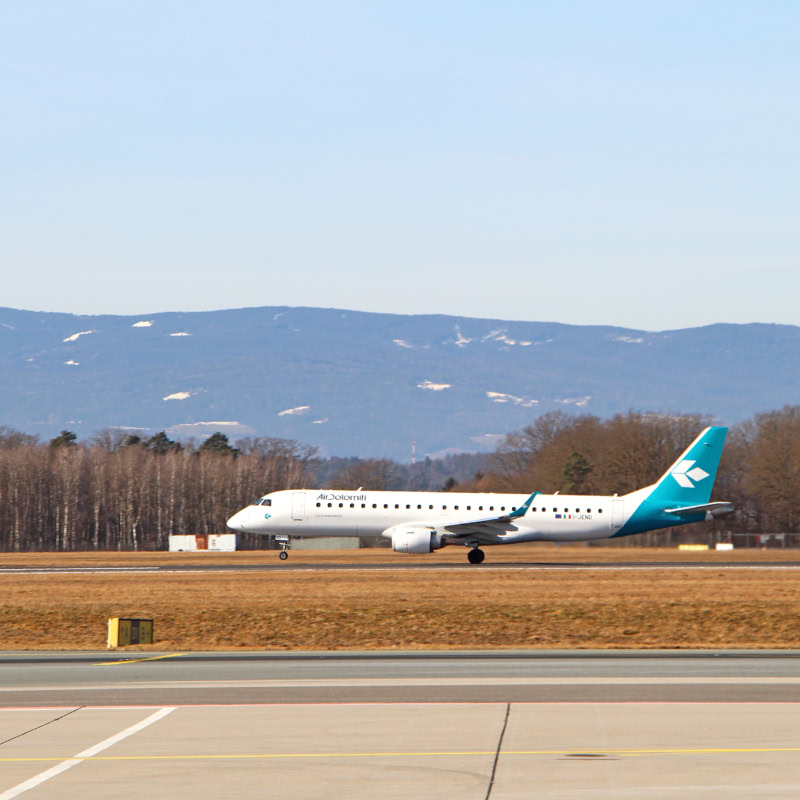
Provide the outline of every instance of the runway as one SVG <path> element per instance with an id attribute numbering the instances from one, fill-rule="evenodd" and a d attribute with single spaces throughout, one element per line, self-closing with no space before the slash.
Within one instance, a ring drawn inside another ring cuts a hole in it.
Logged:
<path id="1" fill-rule="evenodd" d="M 235 795 L 240 798 L 403 800 L 410 797 L 516 800 L 523 798 L 796 798 L 800 791 L 800 651 L 476 651 L 448 652 L 24 653 L 0 653 L 0 799 L 75 800 L 90 797 L 163 799 L 189 792 L 199 800 Z"/>
<path id="2" fill-rule="evenodd" d="M 722 571 L 759 570 L 800 570 L 800 561 L 734 562 L 704 561 L 648 562 L 590 562 L 568 563 L 540 562 L 528 563 L 487 561 L 480 565 L 447 562 L 431 563 L 403 563 L 399 557 L 397 561 L 381 563 L 304 563 L 278 562 L 274 564 L 192 564 L 124 566 L 14 567 L 0 566 L 0 578 L 5 575 L 134 574 L 210 573 L 309 572 L 319 571 L 346 572 L 401 571 L 516 571 L 534 570 L 581 571 L 593 570 L 616 571 L 706 570 Z"/>
<path id="3" fill-rule="evenodd" d="M 719 651 L 537 651 L 273 653 L 258 652 L 144 653 L 137 655 L 97 653 L 20 653 L 0 655 L 0 707 L 70 705 L 246 703 L 437 702 L 674 702 L 800 702 L 800 651 Z"/>

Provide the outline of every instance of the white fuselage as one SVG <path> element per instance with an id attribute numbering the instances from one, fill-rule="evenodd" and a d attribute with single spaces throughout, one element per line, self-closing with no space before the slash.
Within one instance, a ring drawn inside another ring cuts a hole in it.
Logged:
<path id="1" fill-rule="evenodd" d="M 227 523 L 231 529 L 249 532 L 285 536 L 370 537 L 386 535 L 398 525 L 419 528 L 437 528 L 510 513 L 523 505 L 529 495 L 514 494 L 428 492 L 301 490 L 283 490 L 271 494 L 236 513 Z M 537 494 L 525 515 L 497 526 L 495 544 L 529 541 L 576 541 L 607 538 L 620 529 L 638 504 L 637 492 L 625 497 L 551 495 Z"/>

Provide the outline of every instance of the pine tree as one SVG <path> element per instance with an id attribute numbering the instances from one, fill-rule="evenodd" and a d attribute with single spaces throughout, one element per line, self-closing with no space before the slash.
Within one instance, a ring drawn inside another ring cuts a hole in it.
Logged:
<path id="1" fill-rule="evenodd" d="M 77 435 L 73 432 L 66 430 L 62 430 L 60 434 L 50 441 L 50 447 L 54 448 L 73 446 L 77 439 Z"/>

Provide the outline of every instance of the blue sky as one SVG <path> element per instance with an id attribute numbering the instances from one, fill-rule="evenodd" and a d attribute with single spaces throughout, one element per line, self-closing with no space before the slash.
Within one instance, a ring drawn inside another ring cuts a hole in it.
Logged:
<path id="1" fill-rule="evenodd" d="M 468 2 L 143 2 L 135 3 L 26 1 L 0 9 L 0 260 L 4 267 L 0 306 L 82 313 L 139 313 L 268 305 L 307 305 L 405 313 L 434 313 L 667 329 L 724 321 L 800 323 L 800 201 L 799 5 L 794 2 Z"/>

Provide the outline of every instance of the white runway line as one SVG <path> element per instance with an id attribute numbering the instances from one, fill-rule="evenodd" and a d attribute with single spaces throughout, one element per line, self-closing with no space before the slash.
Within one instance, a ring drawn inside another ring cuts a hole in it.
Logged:
<path id="1" fill-rule="evenodd" d="M 176 709 L 176 707 L 163 707 L 158 711 L 141 721 L 108 738 L 47 770 L 1 793 L 0 800 L 10 800 L 39 785 L 91 757 L 158 721 Z"/>
<path id="2" fill-rule="evenodd" d="M 284 571 L 289 575 L 304 572 L 321 572 L 338 573 L 411 571 L 440 572 L 466 572 L 477 574 L 481 571 L 597 571 L 613 572 L 618 571 L 714 570 L 718 571 L 753 570 L 799 570 L 799 563 L 792 565 L 783 564 L 777 565 L 766 564 L 760 565 L 720 564 L 684 565 L 669 563 L 661 565 L 621 566 L 583 565 L 560 565 L 556 566 L 530 565 L 509 566 L 485 564 L 478 567 L 474 565 L 454 566 L 411 566 L 405 565 L 378 567 L 293 567 Z M 205 568 L 181 569 L 150 567 L 78 569 L 64 568 L 40 569 L 0 568 L 0 576 L 6 573 L 17 575 L 96 575 L 109 574 L 170 575 L 174 574 L 189 575 L 208 575 L 228 573 L 249 574 L 280 572 L 282 567 L 270 565 L 267 569 L 245 569 L 235 568 L 209 569 Z"/>

